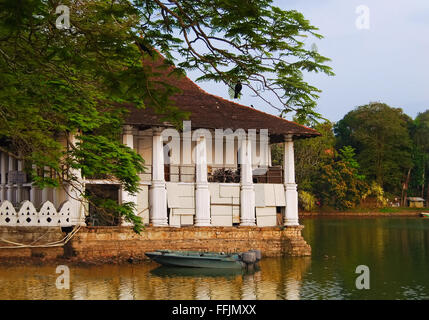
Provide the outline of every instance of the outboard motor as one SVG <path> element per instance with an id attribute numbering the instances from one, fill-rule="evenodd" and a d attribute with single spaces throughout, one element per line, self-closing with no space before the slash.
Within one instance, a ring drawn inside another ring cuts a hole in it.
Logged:
<path id="1" fill-rule="evenodd" d="M 256 253 L 252 251 L 250 251 L 242 253 L 242 261 L 246 263 L 248 265 L 256 263 Z"/>
<path id="2" fill-rule="evenodd" d="M 262 258 L 262 254 L 261 250 L 253 249 L 255 250 L 250 250 L 250 252 L 254 252 L 256 256 L 256 262 L 260 261 Z"/>

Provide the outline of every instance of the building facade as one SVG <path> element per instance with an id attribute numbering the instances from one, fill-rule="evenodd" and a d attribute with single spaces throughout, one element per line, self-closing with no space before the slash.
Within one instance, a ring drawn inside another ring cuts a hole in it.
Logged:
<path id="1" fill-rule="evenodd" d="M 165 70 L 163 80 L 181 89 L 181 93 L 172 97 L 177 107 L 191 114 L 181 130 L 177 130 L 151 109 L 138 109 L 128 106 L 130 112 L 123 128 L 122 139 L 123 143 L 138 152 L 145 160 L 146 171 L 140 174 L 140 191 L 135 195 L 127 193 L 116 181 L 82 177 L 82 186 L 89 192 L 97 193 L 121 203 L 132 202 L 136 204 L 136 214 L 141 216 L 146 225 L 179 227 L 190 226 L 256 226 L 265 227 L 282 225 L 289 226 L 298 226 L 298 198 L 294 164 L 294 140 L 319 135 L 316 131 L 278 117 L 221 98 L 205 92 L 186 77 L 172 78 L 166 75 L 172 70 Z M 0 180 L 0 225 L 40 225 L 38 217 L 26 223 L 19 216 L 27 207 L 35 217 L 46 214 L 46 207 L 59 216 L 67 209 L 74 216 L 68 224 L 97 225 L 96 221 L 91 220 L 91 215 L 96 209 L 78 199 L 79 192 L 70 186 L 39 190 L 26 179 L 22 163 L 5 153 L 1 153 Z M 272 167 L 270 145 L 274 143 L 282 143 L 284 147 L 283 167 Z M 160 61 L 149 61 L 148 65 L 155 69 L 159 66 Z M 6 221 L 6 216 L 15 214 L 17 219 Z M 53 224 L 64 225 L 65 221 L 58 219 Z"/>

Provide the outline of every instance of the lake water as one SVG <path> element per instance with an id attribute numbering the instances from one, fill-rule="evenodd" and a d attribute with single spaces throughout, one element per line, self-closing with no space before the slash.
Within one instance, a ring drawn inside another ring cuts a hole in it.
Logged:
<path id="1" fill-rule="evenodd" d="M 429 299 L 429 219 L 415 218 L 308 218 L 301 220 L 305 227 L 303 234 L 312 247 L 313 253 L 311 257 L 301 258 L 284 257 L 262 259 L 259 270 L 251 273 L 205 274 L 203 270 L 175 270 L 160 268 L 154 263 L 147 263 L 136 265 L 84 267 L 70 266 L 70 289 L 57 289 L 55 284 L 58 274 L 55 273 L 56 266 L 28 267 L 0 267 L 0 299 Z M 370 289 L 357 289 L 355 283 L 358 276 L 355 272 L 358 265 L 368 266 L 370 273 Z"/>

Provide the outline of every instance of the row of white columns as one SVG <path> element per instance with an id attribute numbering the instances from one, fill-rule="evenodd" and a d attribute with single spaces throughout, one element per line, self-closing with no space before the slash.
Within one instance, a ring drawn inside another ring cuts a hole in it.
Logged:
<path id="1" fill-rule="evenodd" d="M 37 201 L 36 196 L 39 192 L 41 196 L 41 201 L 39 205 L 49 200 L 51 200 L 57 207 L 60 203 L 59 189 L 55 188 L 44 188 L 41 190 L 31 184 L 28 198 L 25 197 L 23 190 L 24 188 L 22 184 L 16 184 L 18 185 L 8 183 L 6 177 L 7 173 L 15 170 L 16 159 L 2 151 L 0 155 L 0 202 L 7 200 L 17 205 L 27 199 L 35 205 Z M 71 172 L 76 178 L 73 184 L 68 186 L 66 190 L 66 200 L 71 202 L 73 210 L 79 212 L 82 219 L 81 225 L 84 225 L 83 219 L 84 215 L 84 206 L 82 201 L 82 194 L 84 191 L 80 170 L 71 169 Z M 23 162 L 24 161 L 18 160 L 16 169 L 21 172 L 24 171 Z M 75 143 L 75 137 L 71 135 L 71 143 Z"/>
<path id="2" fill-rule="evenodd" d="M 123 144 L 131 148 L 132 150 L 134 147 L 134 138 L 133 134 L 132 127 L 128 125 L 124 127 L 123 136 Z M 128 192 L 122 187 L 121 186 L 120 194 L 120 198 L 122 202 L 123 203 L 127 202 L 131 202 L 135 204 L 135 205 L 137 209 L 137 196 L 132 194 Z M 123 220 L 121 225 L 127 226 L 131 225 L 131 223 Z"/>
<path id="3" fill-rule="evenodd" d="M 167 207 L 167 196 L 164 172 L 164 161 L 163 140 L 161 128 L 155 128 L 153 134 L 152 164 L 152 184 L 150 190 L 150 207 L 151 221 L 154 226 L 168 226 Z"/>
<path id="4" fill-rule="evenodd" d="M 298 200 L 297 185 L 295 181 L 294 151 L 293 140 L 292 136 L 287 136 L 284 145 L 284 175 L 285 197 L 286 204 L 285 213 L 284 226 L 294 226 L 299 225 L 298 216 Z"/>
<path id="5" fill-rule="evenodd" d="M 166 184 L 164 176 L 164 154 L 163 145 L 162 128 L 153 128 L 152 155 L 152 181 L 150 191 L 150 220 L 153 226 L 168 226 Z M 241 140 L 240 153 L 241 164 L 240 195 L 241 199 L 240 211 L 241 221 L 240 225 L 245 226 L 256 226 L 255 201 L 255 195 L 252 172 L 252 158 L 251 141 L 245 138 Z M 200 136 L 196 143 L 196 164 L 195 223 L 196 226 L 210 226 L 211 222 L 210 207 L 210 194 L 208 186 L 207 173 L 207 153 L 205 136 Z M 299 224 L 298 219 L 298 201 L 297 186 L 295 182 L 294 156 L 293 141 L 292 136 L 287 136 L 284 145 L 284 181 L 286 205 L 284 224 L 287 226 L 295 226 Z M 128 147 L 133 148 L 133 135 L 131 126 L 126 126 L 124 130 L 123 141 Z M 131 195 L 122 189 L 122 200 L 137 202 L 136 197 Z"/>
<path id="6" fill-rule="evenodd" d="M 164 175 L 164 156 L 162 132 L 162 128 L 155 128 L 153 132 L 152 173 L 152 184 L 150 190 L 150 218 L 153 226 L 168 226 L 166 185 Z M 255 194 L 253 182 L 251 157 L 252 153 L 250 140 L 242 138 L 240 147 L 241 171 L 240 196 L 241 200 L 240 213 L 242 226 L 256 226 L 255 205 Z M 196 206 L 195 226 L 210 226 L 211 222 L 210 207 L 210 196 L 207 177 L 207 154 L 205 137 L 201 136 L 196 144 L 196 192 L 195 196 Z M 284 144 L 284 180 L 286 204 L 285 217 L 285 226 L 291 226 L 298 225 L 298 205 L 297 186 L 295 182 L 294 157 L 293 141 L 291 136 L 288 136 Z M 7 184 L 5 172 L 14 170 L 15 159 L 5 153 L 1 153 L 1 159 L 0 172 L 1 176 L 0 185 L 0 201 L 13 200 L 13 192 L 16 192 L 15 197 L 17 203 L 22 202 L 22 186 L 15 186 Z M 76 185 L 67 187 L 67 199 L 73 202 L 80 213 L 83 209 L 81 200 L 82 187 L 77 180 Z M 123 143 L 130 148 L 134 148 L 132 126 L 124 126 Z M 121 202 L 133 202 L 137 206 L 137 196 L 130 193 L 121 188 Z M 35 204 L 36 188 L 32 186 L 30 192 L 30 201 Z M 48 188 L 43 188 L 42 193 L 42 203 L 48 200 Z M 18 170 L 22 170 L 22 162 L 18 161 Z M 72 173 L 79 179 L 80 173 L 76 171 Z M 56 193 L 54 189 L 54 199 Z"/>
<path id="7" fill-rule="evenodd" d="M 166 186 L 164 174 L 164 163 L 163 140 L 161 128 L 153 128 L 152 147 L 152 179 L 150 191 L 150 210 L 151 214 L 150 219 L 154 227 L 155 226 L 168 226 L 167 207 L 167 199 Z M 123 144 L 132 149 L 134 148 L 134 138 L 132 126 L 126 125 L 123 131 Z M 121 191 L 121 203 L 130 202 L 134 203 L 137 211 L 137 196 L 127 192 L 122 186 Z M 122 225 L 125 226 L 131 224 L 123 220 Z"/>
<path id="8" fill-rule="evenodd" d="M 6 200 L 13 202 L 20 203 L 23 199 L 23 190 L 21 184 L 11 184 L 7 181 L 6 177 L 7 173 L 15 170 L 16 169 L 19 171 L 23 171 L 23 165 L 22 161 L 18 160 L 17 163 L 17 168 L 15 168 L 16 159 L 9 155 L 4 152 L 1 152 L 0 161 L 0 173 L 1 177 L 0 184 L 0 201 L 2 202 Z"/>
<path id="9" fill-rule="evenodd" d="M 210 195 L 207 176 L 207 159 L 206 140 L 205 136 L 201 136 L 196 143 L 196 150 L 195 154 L 196 164 L 196 180 L 195 207 L 196 211 L 195 222 L 195 226 L 210 226 L 211 222 L 210 205 Z"/>
<path id="10" fill-rule="evenodd" d="M 6 189 L 7 191 L 6 182 L 6 173 L 7 169 L 6 168 L 6 163 L 7 165 L 9 160 L 8 157 L 9 157 L 6 153 L 2 152 L 0 155 L 0 201 L 2 201 L 2 202 L 7 199 L 6 196 Z"/>
<path id="11" fill-rule="evenodd" d="M 34 205 L 36 202 L 36 193 L 38 189 L 34 186 L 30 186 L 29 199 L 25 199 L 24 192 L 24 188 L 22 184 L 12 184 L 7 181 L 6 177 L 9 172 L 17 170 L 22 172 L 24 170 L 23 166 L 23 162 L 20 160 L 16 161 L 14 157 L 10 156 L 3 151 L 0 156 L 0 202 L 7 200 L 13 203 L 18 204 L 24 200 L 30 200 Z M 41 193 L 41 204 L 49 199 L 50 188 L 44 188 Z M 55 204 L 57 201 L 57 190 L 52 188 L 52 200 Z M 15 165 L 17 161 L 17 167 Z"/>

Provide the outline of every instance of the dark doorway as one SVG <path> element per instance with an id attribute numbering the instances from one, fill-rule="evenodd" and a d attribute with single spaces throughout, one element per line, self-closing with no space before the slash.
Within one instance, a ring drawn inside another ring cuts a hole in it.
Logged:
<path id="1" fill-rule="evenodd" d="M 114 209 L 110 209 L 105 207 L 108 202 L 119 204 L 119 185 L 97 184 L 87 184 L 85 192 L 89 199 L 89 214 L 86 220 L 87 226 L 115 226 L 119 225 L 121 220 L 117 213 Z"/>

